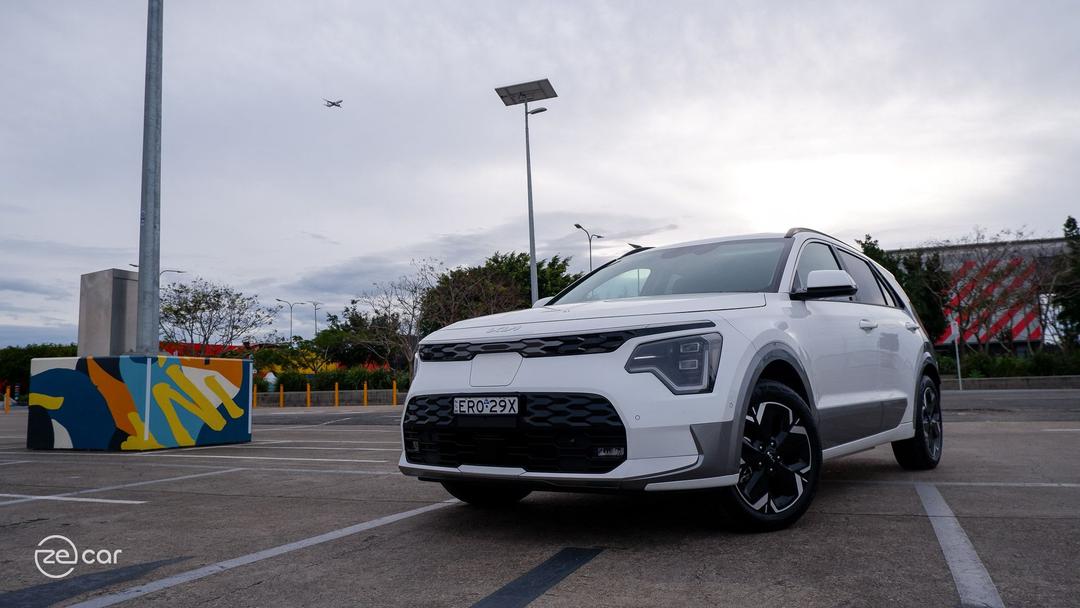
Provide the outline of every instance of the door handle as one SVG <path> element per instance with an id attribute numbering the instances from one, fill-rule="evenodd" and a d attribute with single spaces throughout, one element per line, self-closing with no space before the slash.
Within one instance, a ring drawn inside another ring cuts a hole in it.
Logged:
<path id="1" fill-rule="evenodd" d="M 914 332 L 918 331 L 920 327 L 919 328 L 919 324 L 909 321 L 905 323 L 905 328 L 910 331 Z"/>
<path id="2" fill-rule="evenodd" d="M 877 323 L 867 319 L 863 319 L 859 321 L 859 328 L 866 330 L 870 330 L 874 329 L 878 327 Z"/>

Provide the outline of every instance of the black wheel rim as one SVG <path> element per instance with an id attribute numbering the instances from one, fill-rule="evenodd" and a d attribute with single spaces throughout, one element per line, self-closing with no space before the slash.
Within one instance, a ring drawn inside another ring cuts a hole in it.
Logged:
<path id="1" fill-rule="evenodd" d="M 921 424 L 926 448 L 931 459 L 935 460 L 939 457 L 942 447 L 942 414 L 935 389 L 927 385 L 922 391 Z"/>
<path id="2" fill-rule="evenodd" d="M 762 402 L 750 408 L 746 416 L 740 464 L 739 478 L 736 488 L 741 498 L 752 509 L 766 514 L 783 512 L 797 503 L 809 487 L 812 469 L 815 465 L 809 436 L 799 416 L 788 406 L 775 402 Z"/>

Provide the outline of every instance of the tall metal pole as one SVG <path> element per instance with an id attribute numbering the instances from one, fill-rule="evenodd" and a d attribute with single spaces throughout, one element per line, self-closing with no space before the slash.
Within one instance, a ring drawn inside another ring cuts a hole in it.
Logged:
<path id="1" fill-rule="evenodd" d="M 311 302 L 314 308 L 315 337 L 318 333 L 318 314 L 317 316 L 318 308 L 323 304 L 319 302 Z"/>
<path id="2" fill-rule="evenodd" d="M 527 177 L 529 233 L 530 261 L 531 303 L 535 303 L 539 299 L 538 290 L 537 264 L 536 260 L 532 186 L 531 171 L 531 157 L 529 135 L 529 115 L 528 102 L 524 102 L 525 116 L 525 129 L 526 151 Z"/>
<path id="3" fill-rule="evenodd" d="M 148 0 L 148 15 L 144 105 L 144 127 L 143 136 L 139 266 L 136 347 L 137 352 L 156 356 L 159 351 L 160 293 L 160 186 L 163 9 L 163 0 Z"/>

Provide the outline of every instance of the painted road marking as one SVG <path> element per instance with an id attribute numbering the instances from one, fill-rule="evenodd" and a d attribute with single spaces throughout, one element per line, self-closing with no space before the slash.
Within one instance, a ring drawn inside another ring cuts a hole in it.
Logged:
<path id="1" fill-rule="evenodd" d="M 929 517 L 956 586 L 963 607 L 1004 608 L 1004 604 L 989 574 L 979 558 L 971 542 L 952 511 L 934 484 L 916 483 L 915 488 Z"/>
<path id="2" fill-rule="evenodd" d="M 972 482 L 950 481 L 934 481 L 935 486 L 963 486 L 986 487 L 1008 487 L 1031 488 L 1080 488 L 1080 483 L 1060 482 Z M 895 480 L 865 480 L 832 479 L 823 481 L 827 483 L 842 483 L 876 485 L 916 486 L 926 482 Z"/>
<path id="3" fill-rule="evenodd" d="M 9 465 L 27 463 L 32 461 L 24 460 L 17 460 L 15 461 L 6 461 L 0 462 L 0 466 L 4 466 Z"/>
<path id="4" fill-rule="evenodd" d="M 446 501 L 386 516 L 312 537 L 216 563 L 137 586 L 117 593 L 101 596 L 73 605 L 80 608 L 102 608 L 126 601 L 216 574 L 302 549 L 342 538 L 403 520 L 449 506 L 458 501 L 452 499 Z"/>
<path id="5" fill-rule="evenodd" d="M 472 608 L 523 608 L 540 597 L 548 590 L 597 556 L 604 549 L 598 548 L 564 548 L 536 567 L 474 604 Z"/>
<path id="6" fill-rule="evenodd" d="M 128 504 L 132 505 L 139 504 L 145 504 L 146 501 L 123 500 L 111 499 L 84 498 L 56 495 L 38 495 L 16 494 L 0 493 L 0 497 L 7 498 L 17 498 L 31 500 L 66 501 L 69 502 L 86 502 L 116 504 Z"/>
<path id="7" fill-rule="evenodd" d="M 1080 428 L 1062 428 L 1064 429 L 1056 428 L 1049 429 L 1041 429 L 1045 432 L 1080 432 Z"/>
<path id="8" fill-rule="evenodd" d="M 209 476 L 238 471 L 241 469 L 227 469 L 193 474 L 181 476 L 115 485 L 111 486 L 87 489 L 52 495 L 50 498 L 65 497 L 136 487 L 173 481 L 178 481 Z M 49 497 L 34 497 L 0 502 L 0 506 L 47 499 Z"/>
<path id="9" fill-rule="evenodd" d="M 337 446 L 333 447 L 321 446 L 295 446 L 269 445 L 234 444 L 226 445 L 206 446 L 191 448 L 181 448 L 174 450 L 181 453 L 199 450 L 204 450 L 213 448 L 232 449 L 264 449 L 287 450 L 311 450 L 364 451 L 383 451 L 400 452 L 400 448 L 355 447 L 349 446 Z M 151 453 L 145 453 L 147 456 Z"/>
<path id="10" fill-rule="evenodd" d="M 352 459 L 306 458 L 308 457 L 280 457 L 258 456 L 244 456 L 224 455 L 168 454 L 153 453 L 146 455 L 161 458 L 203 458 L 226 459 L 270 460 L 281 461 L 279 460 L 296 461 L 333 462 L 362 463 L 384 463 L 389 462 L 384 460 Z"/>
<path id="11" fill-rule="evenodd" d="M 301 468 L 271 467 L 237 467 L 229 468 L 222 465 L 196 464 L 137 462 L 124 463 L 116 462 L 96 462 L 95 466 L 146 467 L 169 468 L 208 469 L 239 471 L 261 471 L 284 472 L 364 475 L 398 475 L 397 471 L 368 471 L 348 469 L 323 469 Z M 86 461 L 72 460 L 60 460 L 49 458 L 49 459 L 21 461 L 26 463 L 55 464 L 79 464 Z"/>

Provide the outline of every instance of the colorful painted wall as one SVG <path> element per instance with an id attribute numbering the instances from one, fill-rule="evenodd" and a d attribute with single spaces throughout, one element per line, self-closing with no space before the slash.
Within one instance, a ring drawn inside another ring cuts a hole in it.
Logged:
<path id="1" fill-rule="evenodd" d="M 250 360 L 162 356 L 98 357 L 33 359 L 31 367 L 27 447 L 33 449 L 74 449 L 132 451 L 251 441 L 251 364 Z"/>

